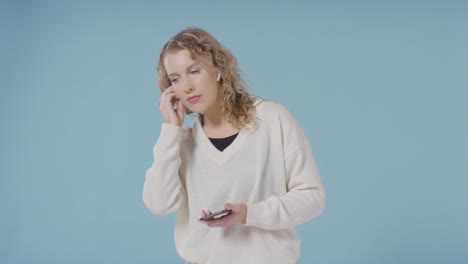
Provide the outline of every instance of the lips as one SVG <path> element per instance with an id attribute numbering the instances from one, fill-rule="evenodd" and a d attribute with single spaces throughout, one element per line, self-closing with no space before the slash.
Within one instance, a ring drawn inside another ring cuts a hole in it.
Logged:
<path id="1" fill-rule="evenodd" d="M 197 95 L 195 96 L 190 96 L 188 99 L 189 102 L 192 103 L 196 103 L 199 99 L 201 96 L 202 95 Z"/>

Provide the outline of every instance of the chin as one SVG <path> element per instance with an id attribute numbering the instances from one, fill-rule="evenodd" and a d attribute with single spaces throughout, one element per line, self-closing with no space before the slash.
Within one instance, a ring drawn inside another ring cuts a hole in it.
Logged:
<path id="1" fill-rule="evenodd" d="M 201 108 L 203 107 L 196 106 L 192 106 L 190 107 L 184 106 L 192 112 L 195 113 L 203 113 L 204 111 L 205 110 Z"/>

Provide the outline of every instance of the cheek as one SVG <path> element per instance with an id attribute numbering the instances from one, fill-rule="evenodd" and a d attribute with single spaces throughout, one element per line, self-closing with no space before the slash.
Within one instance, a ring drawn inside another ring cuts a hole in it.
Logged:
<path id="1" fill-rule="evenodd" d="M 184 98 L 182 97 L 183 93 L 182 89 L 178 88 L 174 88 L 174 91 L 177 98 Z"/>
<path id="2" fill-rule="evenodd" d="M 213 77 L 208 74 L 209 73 L 205 73 L 207 72 L 203 73 L 194 77 L 194 81 L 200 85 L 203 85 L 203 87 L 212 87 L 216 82 L 213 78 Z"/>
<path id="3" fill-rule="evenodd" d="M 199 87 L 206 91 L 208 91 L 211 93 L 216 93 L 218 86 L 219 83 L 214 80 L 208 76 L 207 77 L 203 77 L 199 79 L 198 83 Z"/>

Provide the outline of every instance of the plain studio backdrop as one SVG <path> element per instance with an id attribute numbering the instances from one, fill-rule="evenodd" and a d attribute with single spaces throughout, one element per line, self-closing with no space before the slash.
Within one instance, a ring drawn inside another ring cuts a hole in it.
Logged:
<path id="1" fill-rule="evenodd" d="M 158 109 L 159 93 L 155 71 L 160 49 L 171 36 L 188 27 L 201 27 L 210 32 L 235 54 L 252 93 L 285 104 L 299 121 L 311 143 L 326 192 L 326 208 L 323 215 L 296 228 L 302 239 L 300 263 L 468 263 L 468 179 L 467 160 L 468 16 L 468 3 L 460 1 L 285 1 L 30 1 L 2 1 L 0 5 L 1 162 L 0 171 L 0 263 L 182 263 L 175 250 L 173 231 L 175 214 L 164 217 L 153 216 L 143 205 L 142 192 L 145 171 L 152 163 L 152 148 L 158 137 L 163 118 Z"/>

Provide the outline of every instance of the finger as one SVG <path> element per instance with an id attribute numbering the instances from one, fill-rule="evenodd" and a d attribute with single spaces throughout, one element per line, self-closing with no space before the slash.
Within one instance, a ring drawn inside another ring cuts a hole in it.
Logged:
<path id="1" fill-rule="evenodd" d="M 162 95 L 161 93 L 160 102 L 160 108 L 161 110 L 165 108 L 166 106 L 167 98 L 167 94 L 165 91 Z"/>
<path id="2" fill-rule="evenodd" d="M 161 93 L 160 99 L 161 103 L 164 103 L 166 99 L 166 95 L 171 91 L 167 88 L 168 89 L 164 90 L 165 91 Z"/>
<path id="3" fill-rule="evenodd" d="M 165 90 L 164 90 L 162 94 L 166 94 L 170 92 L 173 92 L 174 91 L 172 86 L 167 87 Z"/>
<path id="4" fill-rule="evenodd" d="M 184 111 L 185 111 L 183 104 L 181 100 L 179 100 L 178 103 L 177 109 L 177 113 L 180 119 L 183 119 L 184 115 Z"/>
<path id="5" fill-rule="evenodd" d="M 172 93 L 167 94 L 165 98 L 163 107 L 165 112 L 169 115 L 172 120 L 176 120 L 178 116 L 174 108 L 174 103 L 177 99 L 177 98 L 176 94 L 172 92 Z"/>
<path id="6" fill-rule="evenodd" d="M 214 219 L 206 221 L 206 223 L 208 226 L 215 227 L 222 227 L 226 226 L 227 222 L 227 219 L 219 218 L 221 219 Z"/>
<path id="7" fill-rule="evenodd" d="M 162 101 L 166 101 L 169 94 L 174 93 L 175 95 L 175 92 L 171 89 L 166 89 L 161 95 L 161 99 Z"/>
<path id="8" fill-rule="evenodd" d="M 205 217 L 207 215 L 205 211 L 203 209 L 202 211 L 201 214 L 202 212 L 202 217 Z"/>
<path id="9" fill-rule="evenodd" d="M 179 102 L 176 101 L 180 101 L 179 100 L 178 96 L 174 93 L 169 93 L 167 96 L 167 100 L 168 104 L 173 111 L 174 109 L 174 104 Z"/>
<path id="10" fill-rule="evenodd" d="M 171 102 L 175 99 L 173 98 L 177 99 L 178 99 L 178 98 L 175 92 L 170 92 L 166 94 L 165 97 L 165 101 L 167 102 Z"/>

